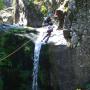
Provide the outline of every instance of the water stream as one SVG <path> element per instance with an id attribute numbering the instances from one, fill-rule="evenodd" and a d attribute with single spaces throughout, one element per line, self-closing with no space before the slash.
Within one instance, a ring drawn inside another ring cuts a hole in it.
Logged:
<path id="1" fill-rule="evenodd" d="M 33 81 L 32 90 L 37 90 L 38 88 L 38 81 L 37 83 L 38 76 L 38 72 L 39 62 L 39 58 L 41 46 L 41 43 L 37 43 L 35 44 L 34 57 L 34 61 L 33 66 L 34 64 L 33 75 Z"/>
<path id="2" fill-rule="evenodd" d="M 41 41 L 42 37 L 42 33 L 41 33 L 37 36 L 39 36 L 35 43 L 34 56 L 34 60 L 33 67 L 34 65 L 33 72 L 33 79 L 32 86 L 32 90 L 38 90 L 38 73 L 39 69 L 38 71 L 39 67 L 39 59 L 41 47 L 42 45 Z"/>
<path id="3" fill-rule="evenodd" d="M 39 56 L 40 56 L 40 50 L 41 50 L 42 44 L 45 44 L 45 40 L 43 40 L 43 37 L 45 37 L 48 34 L 46 33 L 48 29 L 48 27 L 43 27 L 38 29 L 38 31 L 40 31 L 40 32 L 37 39 L 35 43 L 35 49 L 34 49 L 34 60 L 33 61 L 34 61 L 33 66 L 34 68 L 33 68 L 33 82 L 32 82 L 32 90 L 38 90 L 39 87 L 38 87 Z M 63 31 L 61 30 L 61 31 L 56 31 L 56 26 L 53 31 L 54 33 L 52 33 L 52 36 L 50 38 L 47 43 L 50 43 L 51 42 L 52 43 L 53 42 L 55 45 L 66 45 L 66 40 L 64 39 L 64 36 L 63 36 Z M 43 40 L 43 41 L 42 40 Z M 42 42 L 41 42 L 42 41 Z"/>

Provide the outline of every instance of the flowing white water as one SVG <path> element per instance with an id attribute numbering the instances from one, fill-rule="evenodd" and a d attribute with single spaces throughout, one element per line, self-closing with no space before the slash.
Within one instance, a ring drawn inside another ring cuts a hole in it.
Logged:
<path id="1" fill-rule="evenodd" d="M 33 77 L 32 90 L 38 90 L 38 80 L 37 82 L 38 76 L 38 72 L 39 64 L 39 60 L 40 52 L 42 44 L 41 41 L 42 37 L 42 33 L 41 33 L 37 36 L 39 36 L 36 42 L 35 43 L 34 56 L 34 60 L 33 67 L 34 65 L 33 72 Z"/>
<path id="2" fill-rule="evenodd" d="M 32 90 L 37 90 L 38 88 L 38 81 L 37 83 L 38 76 L 38 72 L 39 62 L 39 58 L 41 46 L 41 43 L 37 43 L 35 44 L 34 57 L 34 62 L 33 66 L 34 64 L 33 75 L 33 81 Z"/>
<path id="3" fill-rule="evenodd" d="M 33 67 L 34 65 L 33 72 L 33 77 L 32 90 L 38 90 L 38 81 L 37 83 L 38 75 L 39 61 L 39 57 L 42 44 L 45 44 L 44 39 L 42 43 L 41 41 L 43 38 L 47 33 L 46 32 L 48 29 L 48 27 L 43 27 L 36 30 L 40 32 L 40 35 L 39 33 L 38 38 L 35 43 L 34 56 L 34 60 Z M 56 28 L 58 27 L 55 27 L 50 38 L 47 43 L 51 43 L 50 42 L 54 44 L 55 45 L 66 45 L 67 43 L 63 35 L 63 31 L 62 30 L 58 31 L 56 31 Z M 45 34 L 45 35 L 44 36 L 44 34 Z"/>

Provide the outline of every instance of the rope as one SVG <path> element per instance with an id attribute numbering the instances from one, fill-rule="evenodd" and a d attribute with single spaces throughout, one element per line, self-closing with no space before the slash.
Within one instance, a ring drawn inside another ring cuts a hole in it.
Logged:
<path id="1" fill-rule="evenodd" d="M 29 41 L 28 41 L 20 46 L 20 47 L 15 50 L 11 53 L 9 54 L 5 57 L 1 59 L 0 60 L 1 61 L 6 59 L 11 56 L 17 52 L 23 47 L 31 41 L 30 39 Z"/>

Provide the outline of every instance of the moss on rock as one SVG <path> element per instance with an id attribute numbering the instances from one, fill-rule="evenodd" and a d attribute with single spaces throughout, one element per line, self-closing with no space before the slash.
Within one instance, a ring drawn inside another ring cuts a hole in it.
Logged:
<path id="1" fill-rule="evenodd" d="M 7 56 L 7 55 L 11 53 L 18 48 L 23 44 L 28 41 L 28 39 L 17 36 L 12 33 L 3 33 L 0 37 L 0 77 L 2 77 L 2 79 L 0 79 L 0 88 L 2 87 L 3 84 L 3 89 L 4 90 L 28 90 L 26 89 L 32 85 L 29 83 L 32 83 L 32 76 L 33 60 L 32 61 L 33 54 L 34 44 L 30 41 L 27 45 L 22 48 L 17 52 L 13 54 L 9 57 L 3 60 L 1 59 L 3 58 Z M 0 90 L 2 90 L 2 89 L 0 89 Z"/>

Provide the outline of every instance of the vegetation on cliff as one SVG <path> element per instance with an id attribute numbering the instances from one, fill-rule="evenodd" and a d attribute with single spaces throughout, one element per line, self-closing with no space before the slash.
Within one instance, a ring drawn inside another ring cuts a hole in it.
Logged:
<path id="1" fill-rule="evenodd" d="M 32 83 L 32 76 L 33 60 L 33 54 L 34 44 L 30 41 L 27 45 L 23 47 L 18 51 L 7 58 L 4 58 L 7 56 L 17 49 L 18 48 L 23 44 L 28 41 L 28 39 L 17 36 L 12 33 L 2 33 L 2 34 L 0 33 L 1 34 L 0 37 L 0 90 L 10 90 L 8 89 L 17 90 L 26 90 L 28 87 L 29 89 L 31 84 L 29 83 Z"/>
<path id="2" fill-rule="evenodd" d="M 90 38 L 89 29 L 89 24 L 88 24 L 90 19 L 89 4 L 88 6 L 87 0 L 76 0 L 76 6 L 77 8 L 75 14 L 75 19 L 73 24 L 72 25 L 72 32 L 75 31 L 78 36 L 79 40 L 77 41 L 79 41 L 81 45 L 76 45 L 80 47 L 78 47 L 72 48 L 74 49 L 68 48 L 64 48 L 63 46 L 63 51 L 61 46 L 53 46 L 49 47 L 49 45 L 43 45 L 41 51 L 40 58 L 40 62 L 38 80 L 39 88 L 42 90 L 60 90 L 61 87 L 65 89 L 61 89 L 63 90 L 70 90 L 71 86 L 75 90 L 80 90 L 84 89 L 86 90 L 90 89 L 90 49 L 90 43 L 89 36 Z M 0 90 L 32 90 L 32 76 L 34 47 L 34 43 L 28 39 L 24 37 L 19 36 L 18 34 L 22 34 L 29 33 L 28 35 L 30 35 L 30 30 L 23 28 L 25 29 L 18 29 L 14 28 L 10 30 L 6 30 L 4 26 L 2 27 L 0 24 Z M 22 21 L 22 17 L 19 18 L 21 12 L 21 16 L 24 14 L 29 26 L 38 27 L 42 26 L 43 18 L 45 16 L 47 16 L 48 12 L 48 5 L 47 0 L 43 1 L 44 0 L 19 0 L 24 2 L 24 7 L 20 7 L 19 3 L 16 4 L 15 10 L 13 13 L 13 19 L 18 19 L 15 21 Z M 60 3 L 56 2 L 59 0 L 48 0 L 51 6 L 52 4 L 53 11 L 53 13 Z M 0 10 L 4 9 L 4 4 L 3 0 L 0 0 Z M 73 21 L 73 15 L 70 20 Z M 33 33 L 37 33 L 36 31 L 32 31 Z M 23 44 L 25 44 L 26 45 L 22 47 Z M 20 47 L 21 47 L 19 50 L 16 50 Z M 6 16 L 3 18 L 6 19 Z M 58 1 L 62 1 L 64 0 L 60 0 Z M 26 44 L 24 43 L 29 42 Z M 15 1 L 20 1 L 18 0 L 17 0 Z M 49 50 L 50 48 L 51 52 Z M 15 52 L 15 53 L 12 52 L 16 51 Z M 69 87 L 69 89 L 66 88 Z M 21 27 L 23 26 L 22 24 Z M 67 87 L 64 86 L 66 85 Z"/>
<path id="3" fill-rule="evenodd" d="M 0 0 L 0 9 L 1 11 L 4 7 L 4 1 L 2 0 Z"/>

